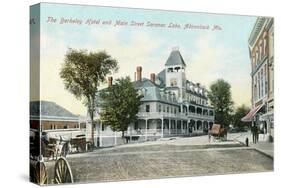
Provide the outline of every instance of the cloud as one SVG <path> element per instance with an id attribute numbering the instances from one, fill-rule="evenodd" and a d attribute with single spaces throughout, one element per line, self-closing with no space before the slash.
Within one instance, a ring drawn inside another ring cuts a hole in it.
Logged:
<path id="1" fill-rule="evenodd" d="M 68 47 L 93 51 L 105 50 L 114 58 L 118 60 L 120 68 L 118 72 L 113 75 L 114 79 L 129 75 L 133 80 L 136 66 L 140 65 L 143 66 L 143 76 L 148 78 L 151 72 L 157 73 L 162 70 L 172 48 L 171 43 L 179 46 L 182 54 L 187 64 L 187 79 L 195 82 L 199 82 L 207 87 L 214 81 L 219 78 L 223 78 L 231 84 L 233 97 L 236 104 L 250 104 L 250 82 L 249 69 L 242 68 L 250 65 L 241 54 L 246 54 L 240 50 L 225 46 L 211 35 L 206 35 L 198 37 L 187 48 L 193 48 L 192 53 L 187 54 L 188 51 L 186 46 L 180 46 L 179 42 L 169 41 L 156 35 L 144 31 L 128 30 L 125 31 L 118 28 L 92 28 L 84 34 L 74 31 L 61 31 L 54 33 L 42 33 L 41 38 L 41 99 L 54 101 L 68 109 L 74 113 L 85 115 L 86 111 L 85 107 L 74 96 L 64 89 L 63 83 L 59 76 L 60 68 L 64 60 L 64 56 Z"/>
<path id="2" fill-rule="evenodd" d="M 159 68 L 159 62 L 162 58 L 158 56 L 153 56 L 153 52 L 157 49 L 161 47 L 164 41 L 163 41 L 156 36 L 153 36 L 145 32 L 136 31 L 132 31 L 127 33 L 126 38 L 120 38 L 123 37 L 121 33 L 122 31 L 118 29 L 113 29 L 107 30 L 99 29 L 92 32 L 92 36 L 95 40 L 95 49 L 103 49 L 119 61 L 120 71 L 114 75 L 116 78 L 124 76 L 130 75 L 132 79 L 137 65 L 142 65 L 143 67 L 145 77 L 148 77 L 150 73 L 148 70 L 155 70 L 155 68 Z"/>
<path id="3" fill-rule="evenodd" d="M 86 111 L 84 106 L 74 96 L 64 89 L 64 85 L 59 75 L 60 69 L 64 60 L 64 55 L 66 52 L 68 47 L 79 49 L 86 49 L 92 51 L 97 51 L 104 50 L 119 62 L 120 70 L 114 75 L 114 79 L 129 75 L 134 80 L 134 74 L 137 65 L 143 65 L 143 73 L 144 77 L 149 77 L 150 71 L 148 70 L 159 71 L 159 61 L 162 59 L 158 56 L 153 56 L 153 52 L 162 45 L 163 41 L 156 37 L 144 32 L 129 32 L 125 37 L 127 38 L 119 38 L 125 35 L 121 30 L 112 28 L 110 29 L 99 28 L 97 29 L 92 29 L 89 33 L 87 42 L 82 42 L 78 40 L 64 38 L 67 35 L 72 35 L 69 33 L 63 33 L 62 31 L 54 36 L 50 34 L 43 33 L 41 37 L 42 48 L 41 49 L 41 99 L 54 101 L 68 109 L 74 113 L 85 115 Z"/>
<path id="4" fill-rule="evenodd" d="M 231 47 L 222 45 L 222 42 L 219 42 L 219 40 L 214 38 L 210 35 L 205 35 L 207 36 L 202 36 L 196 39 L 194 44 L 194 48 L 195 53 L 191 54 L 190 60 L 187 66 L 187 76 L 191 81 L 198 82 L 208 87 L 209 87 L 211 83 L 220 78 L 222 78 L 230 83 L 232 87 L 232 96 L 234 101 L 236 105 L 245 104 L 250 105 L 250 100 L 251 88 L 249 62 L 240 54 L 245 54 L 245 52 L 241 52 L 241 49 L 235 49 Z"/>

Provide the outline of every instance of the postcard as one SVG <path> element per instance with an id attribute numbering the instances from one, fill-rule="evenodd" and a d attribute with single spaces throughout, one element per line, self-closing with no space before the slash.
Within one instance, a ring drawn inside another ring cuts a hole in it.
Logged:
<path id="1" fill-rule="evenodd" d="M 144 9 L 49 3 L 41 3 L 30 6 L 30 182 L 43 185 L 150 179 L 174 177 L 202 176 L 273 171 L 274 153 L 273 149 L 274 139 L 274 18 L 269 17 Z"/>

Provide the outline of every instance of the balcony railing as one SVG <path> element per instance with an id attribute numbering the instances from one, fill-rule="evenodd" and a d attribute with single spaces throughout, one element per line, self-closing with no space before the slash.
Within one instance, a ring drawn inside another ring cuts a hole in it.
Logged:
<path id="1" fill-rule="evenodd" d="M 137 114 L 139 118 L 177 118 L 186 119 L 191 117 L 196 118 L 201 118 L 213 120 L 214 118 L 214 116 L 207 115 L 195 113 L 190 112 L 186 113 L 176 113 L 159 112 L 140 112 Z"/>

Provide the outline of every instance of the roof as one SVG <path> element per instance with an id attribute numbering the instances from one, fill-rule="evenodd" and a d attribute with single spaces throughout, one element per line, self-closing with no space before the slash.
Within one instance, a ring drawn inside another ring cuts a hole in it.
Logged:
<path id="1" fill-rule="evenodd" d="M 141 97 L 141 101 L 160 101 L 164 103 L 175 104 L 173 105 L 178 105 L 177 101 L 173 101 L 172 99 L 172 95 L 170 92 L 170 95 L 162 88 L 161 87 L 150 80 L 145 78 L 144 77 L 141 81 L 137 81 L 133 82 L 134 87 L 146 93 L 142 99 Z"/>
<path id="2" fill-rule="evenodd" d="M 56 119 L 64 119 L 75 120 L 79 118 L 77 115 L 75 115 L 69 111 L 55 103 L 56 102 L 45 101 L 41 100 L 43 101 L 31 101 L 30 104 L 30 116 L 37 118 Z"/>
<path id="3" fill-rule="evenodd" d="M 271 20 L 270 17 L 258 17 L 256 20 L 256 21 L 251 32 L 250 36 L 248 40 L 249 44 L 251 47 L 254 46 L 256 40 L 260 34 L 263 28 L 266 24 L 267 22 Z"/>
<path id="4" fill-rule="evenodd" d="M 179 51 L 180 50 L 173 50 L 170 54 L 170 55 L 167 60 L 165 64 L 165 66 L 181 65 L 185 65 L 184 66 L 186 65 Z"/>
<path id="5" fill-rule="evenodd" d="M 159 79 L 160 83 L 159 85 L 161 88 L 165 87 L 166 83 L 165 85 L 166 79 L 166 71 L 164 68 L 162 71 L 157 74 L 156 78 Z"/>
<path id="6" fill-rule="evenodd" d="M 158 86 L 150 80 L 146 78 L 142 78 L 144 79 L 132 82 L 134 87 L 136 88 L 145 87 L 151 87 Z"/>

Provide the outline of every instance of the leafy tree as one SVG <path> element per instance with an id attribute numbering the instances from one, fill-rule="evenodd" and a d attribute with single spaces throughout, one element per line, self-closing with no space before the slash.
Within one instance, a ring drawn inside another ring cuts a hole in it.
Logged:
<path id="1" fill-rule="evenodd" d="M 231 121 L 230 113 L 233 111 L 233 104 L 231 93 L 231 85 L 223 79 L 219 79 L 213 83 L 210 87 L 210 90 L 208 94 L 208 97 L 212 106 L 214 107 L 215 111 L 215 122 L 217 122 L 227 127 L 228 127 Z"/>
<path id="2" fill-rule="evenodd" d="M 122 137 L 124 137 L 124 133 L 127 129 L 129 124 L 137 120 L 137 115 L 139 108 L 141 104 L 140 100 L 142 96 L 139 95 L 137 91 L 133 86 L 129 77 L 124 77 L 126 78 L 121 78 L 116 80 L 115 84 L 101 91 L 100 95 L 101 101 L 102 101 L 100 105 L 102 109 L 101 116 L 101 120 L 105 122 L 110 126 L 113 131 L 122 131 Z"/>
<path id="3" fill-rule="evenodd" d="M 233 113 L 233 117 L 232 119 L 234 127 L 236 127 L 240 130 L 243 130 L 243 128 L 248 127 L 250 127 L 251 123 L 249 122 L 242 122 L 241 120 L 245 115 L 246 114 L 250 111 L 250 108 L 246 106 L 244 104 L 236 108 L 234 115 Z"/>
<path id="4" fill-rule="evenodd" d="M 112 73 L 118 70 L 118 62 L 109 55 L 104 51 L 93 53 L 86 50 L 78 50 L 69 48 L 65 56 L 65 59 L 60 72 L 60 76 L 63 80 L 66 89 L 75 96 L 78 100 L 82 100 L 83 104 L 87 107 L 87 110 L 91 120 L 92 128 L 91 138 L 94 145 L 94 123 L 93 119 L 94 117 L 97 89 L 100 84 L 105 81 L 107 75 Z"/>

